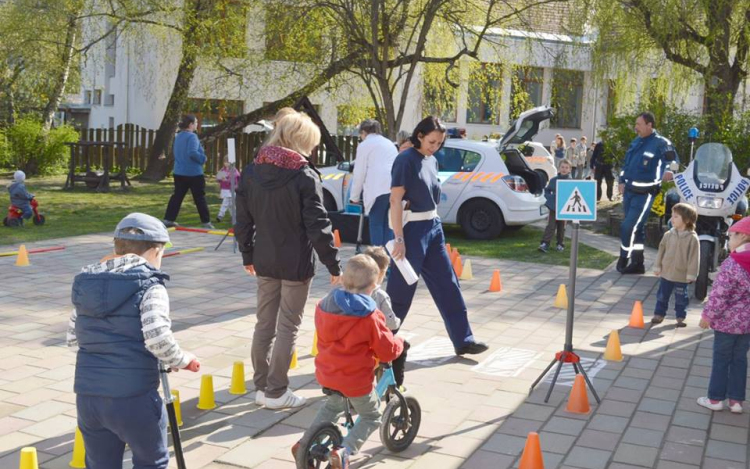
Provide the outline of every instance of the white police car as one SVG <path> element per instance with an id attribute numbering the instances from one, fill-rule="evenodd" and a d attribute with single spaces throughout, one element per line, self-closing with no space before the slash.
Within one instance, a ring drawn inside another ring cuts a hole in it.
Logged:
<path id="1" fill-rule="evenodd" d="M 438 213 L 444 224 L 459 224 L 467 237 L 473 239 L 491 239 L 497 236 L 505 229 L 515 229 L 545 218 L 547 213 L 543 191 L 546 181 L 530 167 L 525 157 L 513 146 L 530 140 L 538 132 L 540 124 L 552 117 L 552 108 L 544 106 L 523 113 L 503 137 L 499 144 L 460 139 L 446 139 L 445 144 L 435 155 L 439 163 L 439 175 L 442 186 L 442 193 Z M 324 203 L 328 211 L 359 215 L 359 207 L 348 204 L 352 163 L 342 162 L 337 167 L 322 168 Z"/>

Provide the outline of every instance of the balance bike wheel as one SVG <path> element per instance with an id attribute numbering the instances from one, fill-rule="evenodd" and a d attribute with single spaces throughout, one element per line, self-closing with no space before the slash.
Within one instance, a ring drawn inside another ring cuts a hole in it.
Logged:
<path id="1" fill-rule="evenodd" d="M 3 220 L 3 225 L 5 226 L 9 226 L 8 221 L 8 217 L 4 217 Z"/>
<path id="2" fill-rule="evenodd" d="M 34 225 L 44 225 L 46 220 L 45 216 L 40 214 L 38 217 L 33 217 L 32 216 Z"/>
<path id="3" fill-rule="evenodd" d="M 343 438 L 338 427 L 331 423 L 323 423 L 309 436 L 301 441 L 295 456 L 297 469 L 323 468 L 328 467 L 328 455 L 333 448 L 342 444 Z"/>
<path id="4" fill-rule="evenodd" d="M 392 452 L 401 452 L 408 448 L 417 435 L 421 421 L 421 408 L 417 400 L 411 396 L 404 396 L 406 404 L 406 409 L 402 404 L 401 400 L 395 395 L 387 405 L 383 414 L 382 423 L 380 430 L 380 437 L 383 444 Z"/>
<path id="5" fill-rule="evenodd" d="M 6 218 L 7 222 L 7 226 L 12 227 L 17 227 L 22 226 L 23 223 L 21 219 L 17 218 Z"/>

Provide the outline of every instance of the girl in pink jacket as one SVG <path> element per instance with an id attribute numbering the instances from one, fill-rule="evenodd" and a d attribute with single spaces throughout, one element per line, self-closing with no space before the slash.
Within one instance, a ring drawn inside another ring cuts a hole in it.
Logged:
<path id="1" fill-rule="evenodd" d="M 699 397 L 696 403 L 711 410 L 720 411 L 724 406 L 723 401 L 728 398 L 730 412 L 741 413 L 744 400 L 747 374 L 747 354 L 750 347 L 750 298 L 747 294 L 750 289 L 750 217 L 741 220 L 729 229 L 729 247 L 731 254 L 722 264 L 699 324 L 703 329 L 710 328 L 714 330 L 713 361 L 707 397 Z"/>
<path id="2" fill-rule="evenodd" d="M 223 167 L 217 174 L 216 178 L 220 185 L 220 196 L 222 199 L 222 204 L 215 222 L 221 222 L 226 212 L 230 208 L 232 192 L 231 194 L 232 181 L 231 180 L 233 176 L 235 180 L 234 188 L 239 187 L 240 175 L 238 170 L 232 166 L 230 164 L 227 157 L 225 157 Z"/>

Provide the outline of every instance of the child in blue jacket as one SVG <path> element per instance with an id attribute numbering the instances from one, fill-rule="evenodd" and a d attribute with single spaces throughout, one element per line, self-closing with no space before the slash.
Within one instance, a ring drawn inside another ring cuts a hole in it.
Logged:
<path id="1" fill-rule="evenodd" d="M 546 201 L 545 205 L 549 210 L 548 222 L 540 245 L 538 250 L 545 253 L 548 252 L 553 235 L 557 232 L 557 251 L 564 251 L 565 221 L 558 221 L 556 218 L 556 208 L 555 204 L 557 185 L 558 179 L 569 179 L 572 168 L 571 162 L 566 159 L 562 159 L 559 164 L 558 169 L 558 175 L 550 180 L 544 191 Z"/>

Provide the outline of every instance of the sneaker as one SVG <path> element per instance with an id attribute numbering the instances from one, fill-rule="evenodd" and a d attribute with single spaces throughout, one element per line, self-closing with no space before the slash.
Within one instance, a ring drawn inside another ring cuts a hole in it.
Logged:
<path id="1" fill-rule="evenodd" d="M 331 451 L 329 455 L 330 467 L 333 469 L 349 469 L 350 465 L 349 456 L 349 451 L 344 447 L 336 447 Z"/>
<path id="2" fill-rule="evenodd" d="M 707 397 L 699 397 L 697 400 L 697 404 L 710 410 L 715 411 L 719 411 L 723 410 L 723 401 L 718 401 L 714 402 Z"/>
<path id="3" fill-rule="evenodd" d="M 301 444 L 301 440 L 300 440 L 293 445 L 291 449 L 291 453 L 295 462 L 297 461 L 297 454 L 300 449 Z M 307 467 L 307 469 L 315 469 L 315 466 L 314 466 L 308 462 Z"/>
<path id="4" fill-rule="evenodd" d="M 654 315 L 650 322 L 653 324 L 661 324 L 664 320 L 664 316 Z"/>
<path id="5" fill-rule="evenodd" d="M 485 343 L 479 342 L 471 342 L 459 348 L 455 348 L 455 354 L 461 356 L 459 355 L 474 354 L 480 354 L 488 350 L 490 348 Z"/>
<path id="6" fill-rule="evenodd" d="M 541 243 L 538 248 L 538 250 L 544 253 L 547 253 L 549 247 L 547 243 Z"/>
<path id="7" fill-rule="evenodd" d="M 264 406 L 266 404 L 266 400 L 265 395 L 263 391 L 257 391 L 255 397 L 255 401 L 256 405 L 260 406 Z"/>
<path id="8" fill-rule="evenodd" d="M 278 410 L 279 409 L 302 407 L 306 402 L 306 398 L 294 394 L 291 390 L 288 389 L 283 395 L 278 398 L 265 398 L 265 404 L 266 408 Z"/>
<path id="9" fill-rule="evenodd" d="M 203 228 L 211 230 L 215 229 L 214 225 L 212 223 L 208 222 L 209 223 L 203 223 L 202 226 Z"/>
<path id="10" fill-rule="evenodd" d="M 560 244 L 558 244 L 556 248 L 557 251 L 560 252 L 564 251 L 564 245 Z"/>
<path id="11" fill-rule="evenodd" d="M 680 328 L 688 326 L 683 318 L 677 318 L 676 323 L 676 327 Z"/>
<path id="12" fill-rule="evenodd" d="M 222 218 L 217 216 L 215 220 L 216 223 L 220 223 L 222 222 Z"/>
<path id="13" fill-rule="evenodd" d="M 162 221 L 163 225 L 168 228 L 175 227 L 179 226 L 176 222 L 164 219 Z"/>
<path id="14" fill-rule="evenodd" d="M 740 414 L 743 412 L 743 409 L 740 401 L 736 401 L 730 400 L 729 403 L 729 409 L 731 413 Z"/>

